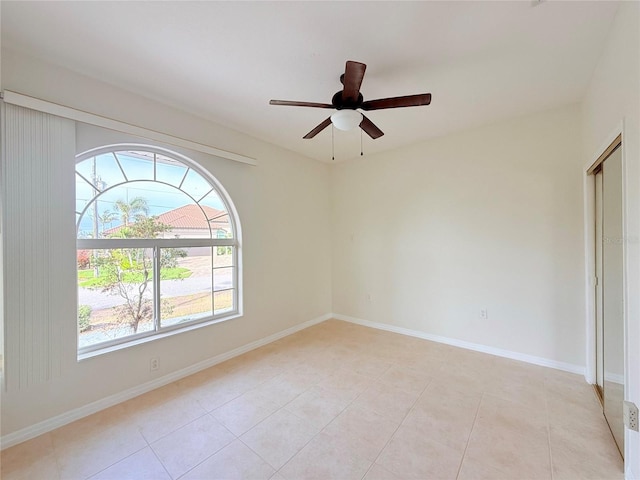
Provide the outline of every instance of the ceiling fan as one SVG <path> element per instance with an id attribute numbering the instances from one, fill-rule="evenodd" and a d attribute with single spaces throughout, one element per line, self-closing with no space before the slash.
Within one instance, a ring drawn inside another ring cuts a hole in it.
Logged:
<path id="1" fill-rule="evenodd" d="M 347 61 L 344 74 L 340 75 L 340 80 L 344 87 L 341 91 L 336 92 L 332 99 L 331 104 L 281 100 L 270 100 L 270 105 L 299 106 L 318 108 L 336 109 L 337 111 L 318 125 L 302 138 L 311 139 L 331 124 L 342 130 L 349 130 L 358 126 L 374 140 L 385 134 L 369 119 L 356 110 L 360 109 L 365 111 L 414 106 L 429 105 L 431 101 L 431 94 L 429 93 L 364 101 L 363 96 L 360 91 L 366 68 L 365 64 L 353 61 Z"/>

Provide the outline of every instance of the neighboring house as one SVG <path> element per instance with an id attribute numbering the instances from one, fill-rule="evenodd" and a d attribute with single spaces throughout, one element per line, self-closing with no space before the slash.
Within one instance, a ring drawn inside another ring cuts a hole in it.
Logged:
<path id="1" fill-rule="evenodd" d="M 225 238 L 231 230 L 228 213 L 224 211 L 205 206 L 200 207 L 194 204 L 189 204 L 167 212 L 157 216 L 158 221 L 173 228 L 169 231 L 165 232 L 160 235 L 164 238 L 172 238 L 176 237 L 185 238 L 208 238 L 210 234 L 215 238 Z"/>
<path id="2" fill-rule="evenodd" d="M 206 206 L 200 207 L 194 204 L 189 204 L 166 212 L 156 216 L 160 223 L 171 226 L 171 230 L 161 233 L 159 238 L 209 238 L 210 234 L 214 238 L 225 238 L 231 231 L 231 226 L 229 222 L 229 216 L 227 212 Z M 107 237 L 116 233 L 123 227 L 121 225 L 103 231 L 103 236 Z"/>

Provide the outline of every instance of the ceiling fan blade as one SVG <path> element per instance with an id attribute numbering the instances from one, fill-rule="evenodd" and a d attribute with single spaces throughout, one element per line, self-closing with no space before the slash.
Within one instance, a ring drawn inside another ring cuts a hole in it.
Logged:
<path id="1" fill-rule="evenodd" d="M 270 100 L 269 105 L 293 106 L 313 107 L 316 108 L 329 108 L 333 109 L 335 107 L 330 104 L 310 102 L 289 101 L 283 100 Z"/>
<path id="2" fill-rule="evenodd" d="M 329 117 L 313 129 L 307 134 L 302 138 L 306 139 L 310 139 L 314 137 L 323 130 L 330 125 L 331 125 L 331 118 Z"/>
<path id="3" fill-rule="evenodd" d="M 363 119 L 360 124 L 360 128 L 368 134 L 372 139 L 376 139 L 380 137 L 385 134 L 369 119 L 363 115 Z"/>
<path id="4" fill-rule="evenodd" d="M 430 92 L 425 94 L 421 94 L 373 100 L 363 102 L 360 108 L 366 111 L 384 109 L 416 106 L 429 105 L 431 101 L 431 96 Z"/>
<path id="5" fill-rule="evenodd" d="M 364 76 L 366 68 L 366 65 L 362 63 L 353 61 L 347 61 L 346 64 L 344 77 L 341 79 L 344 86 L 342 94 L 342 98 L 343 102 L 357 102 L 359 97 L 360 89 Z"/>

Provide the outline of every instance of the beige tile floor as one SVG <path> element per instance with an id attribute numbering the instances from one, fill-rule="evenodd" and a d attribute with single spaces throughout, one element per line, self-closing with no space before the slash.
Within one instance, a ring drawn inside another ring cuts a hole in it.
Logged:
<path id="1" fill-rule="evenodd" d="M 224 363 L 68 425 L 2 452 L 2 479 L 91 479 L 96 480 L 163 479 L 345 479 L 385 480 L 396 479 L 554 479 L 621 479 L 623 466 L 592 390 L 580 376 L 333 320 L 315 326 Z"/>

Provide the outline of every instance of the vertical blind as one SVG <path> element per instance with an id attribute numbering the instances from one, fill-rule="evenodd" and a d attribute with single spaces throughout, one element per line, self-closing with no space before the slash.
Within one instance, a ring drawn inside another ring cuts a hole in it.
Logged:
<path id="1" fill-rule="evenodd" d="M 74 189 L 75 123 L 70 120 L 9 104 L 3 104 L 2 191 L 4 258 L 5 385 L 7 390 L 22 389 L 45 382 L 60 375 L 64 351 L 75 352 L 75 348 L 66 349 L 70 342 L 75 342 L 75 301 L 74 268 L 75 264 Z"/>

